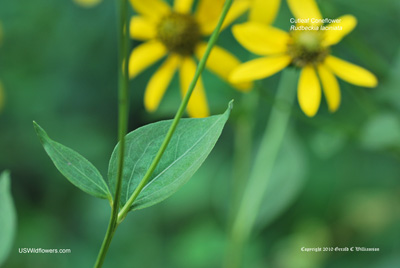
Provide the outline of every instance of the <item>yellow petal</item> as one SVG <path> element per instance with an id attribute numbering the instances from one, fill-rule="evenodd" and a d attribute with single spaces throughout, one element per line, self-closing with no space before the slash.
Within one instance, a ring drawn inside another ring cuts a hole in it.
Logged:
<path id="1" fill-rule="evenodd" d="M 348 34 L 354 29 L 357 24 L 357 20 L 354 16 L 350 15 L 345 15 L 339 18 L 342 21 L 338 23 L 332 23 L 327 26 L 330 27 L 335 27 L 339 26 L 342 27 L 342 30 L 325 30 L 324 32 L 325 34 L 322 43 L 323 46 L 329 46 L 334 45 L 338 43 Z"/>
<path id="2" fill-rule="evenodd" d="M 286 51 L 288 42 L 290 37 L 287 33 L 283 31 L 273 27 L 254 22 L 248 22 L 232 26 L 232 31 L 234 36 L 240 44 L 248 50 L 255 54 L 262 55 L 268 55 L 282 53 Z"/>
<path id="3" fill-rule="evenodd" d="M 291 63 L 291 57 L 287 55 L 279 55 L 281 56 L 266 57 L 258 59 L 252 60 L 242 64 L 233 70 L 229 77 L 229 81 L 232 83 L 240 83 L 252 81 L 268 77 L 278 72 L 283 69 Z"/>
<path id="4" fill-rule="evenodd" d="M 341 100 L 341 95 L 340 88 L 338 82 L 336 78 L 330 70 L 323 65 L 319 65 L 318 68 L 318 73 L 321 80 L 324 94 L 327 101 L 328 107 L 331 112 L 335 112 L 339 107 Z"/>
<path id="5" fill-rule="evenodd" d="M 311 24 L 312 18 L 316 19 L 320 19 L 323 17 L 322 16 L 316 3 L 315 0 L 287 0 L 287 2 L 292 13 L 296 18 L 301 19 L 309 19 Z M 314 25 L 318 25 L 321 23 L 317 23 Z"/>
<path id="6" fill-rule="evenodd" d="M 205 34 L 213 31 L 213 29 L 209 30 L 208 28 L 213 28 L 217 22 L 219 16 L 222 10 L 224 4 L 224 0 L 200 0 L 195 14 L 196 18 Z M 206 24 L 211 24 L 211 27 L 210 25 Z"/>
<path id="7" fill-rule="evenodd" d="M 298 88 L 298 99 L 300 107 L 307 116 L 312 117 L 316 114 L 319 108 L 321 99 L 321 90 L 317 75 L 313 67 L 309 65 L 303 68 L 299 79 Z"/>
<path id="8" fill-rule="evenodd" d="M 249 9 L 250 5 L 250 1 L 244 0 L 235 0 L 230 9 L 226 17 L 222 26 L 222 29 L 224 29 L 231 24 L 239 17 L 243 14 Z M 213 30 L 212 30 L 208 32 L 211 34 Z M 215 27 L 217 23 L 215 23 L 214 27 Z M 219 20 L 219 15 L 218 18 Z"/>
<path id="9" fill-rule="evenodd" d="M 187 107 L 187 111 L 190 117 L 199 118 L 205 117 L 209 116 L 209 111 L 205 93 L 204 88 L 202 81 L 200 76 L 198 81 L 192 94 Z M 180 68 L 180 75 L 181 91 L 183 97 L 187 91 L 196 71 L 196 64 L 193 59 L 189 57 L 185 57 L 182 61 Z"/>
<path id="10" fill-rule="evenodd" d="M 208 69 L 209 69 L 225 80 L 228 80 L 229 75 L 233 69 L 240 65 L 241 62 L 233 55 L 224 49 L 218 46 L 214 46 L 207 61 L 206 65 Z M 196 56 L 200 59 L 202 58 L 205 52 L 207 45 L 206 43 L 200 43 L 196 48 Z M 251 89 L 252 83 L 243 83 L 241 84 L 233 84 L 233 86 L 240 90 L 247 91 Z"/>
<path id="11" fill-rule="evenodd" d="M 156 37 L 156 29 L 155 24 L 141 16 L 133 16 L 130 21 L 130 35 L 133 39 L 142 40 L 146 40 L 151 39 Z"/>
<path id="12" fill-rule="evenodd" d="M 88 8 L 93 7 L 100 3 L 103 0 L 73 0 L 75 3 L 83 7 Z"/>
<path id="13" fill-rule="evenodd" d="M 179 63 L 179 56 L 175 55 L 170 55 L 167 59 L 155 73 L 150 80 L 146 88 L 144 99 L 145 108 L 150 112 L 155 111 L 158 107 L 161 100 L 173 77 L 174 73 L 175 73 Z"/>
<path id="14" fill-rule="evenodd" d="M 363 68 L 348 62 L 332 56 L 328 56 L 325 60 L 325 63 L 329 68 L 335 75 L 349 83 L 359 86 L 370 87 L 376 87 L 378 83 L 376 76 L 367 70 Z"/>
<path id="15" fill-rule="evenodd" d="M 191 9 L 193 4 L 193 0 L 174 0 L 174 11 L 185 14 L 191 13 Z"/>
<path id="16" fill-rule="evenodd" d="M 158 21 L 164 16 L 170 13 L 171 9 L 167 3 L 162 0 L 130 0 L 130 2 L 136 12 L 140 14 L 145 16 L 154 21 Z"/>
<path id="17" fill-rule="evenodd" d="M 224 0 L 200 0 L 196 13 L 196 18 L 200 25 L 201 30 L 204 35 L 210 35 L 216 27 L 218 20 L 221 14 L 222 9 L 225 2 Z M 250 0 L 235 0 L 232 5 L 225 19 L 221 29 L 222 30 L 232 23 L 234 20 L 247 11 L 250 5 Z"/>
<path id="18" fill-rule="evenodd" d="M 276 17 L 277 16 L 280 4 L 280 0 L 253 0 L 253 2 L 251 6 L 249 18 L 251 22 L 252 21 L 257 22 L 265 24 L 272 24 Z"/>
<path id="19" fill-rule="evenodd" d="M 167 53 L 167 49 L 165 47 L 161 42 L 154 40 L 142 44 L 135 48 L 132 52 L 130 56 L 129 63 L 129 74 L 130 78 L 134 77 L 148 67 L 163 57 Z"/>

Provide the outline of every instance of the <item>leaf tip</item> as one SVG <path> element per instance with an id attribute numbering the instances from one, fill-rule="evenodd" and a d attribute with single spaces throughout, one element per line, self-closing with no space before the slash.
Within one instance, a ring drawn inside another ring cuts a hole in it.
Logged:
<path id="1" fill-rule="evenodd" d="M 43 145 L 44 142 L 44 139 L 49 138 L 45 130 L 38 124 L 34 121 L 33 120 L 33 125 L 36 133 Z"/>
<path id="2" fill-rule="evenodd" d="M 234 99 L 233 101 L 233 99 L 229 102 L 228 107 L 225 113 L 226 114 L 229 116 L 233 108 Z"/>
<path id="3" fill-rule="evenodd" d="M 233 108 L 234 99 L 233 99 L 229 102 L 228 107 L 228 109 L 230 110 L 234 109 Z"/>
<path id="4" fill-rule="evenodd" d="M 33 120 L 33 125 L 36 132 L 38 132 L 38 129 L 40 129 L 40 126 L 36 123 L 37 122 Z"/>

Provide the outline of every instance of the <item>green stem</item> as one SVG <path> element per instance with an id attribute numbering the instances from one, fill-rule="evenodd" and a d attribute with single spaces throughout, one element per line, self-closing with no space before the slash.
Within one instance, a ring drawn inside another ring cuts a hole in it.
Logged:
<path id="1" fill-rule="evenodd" d="M 118 224 L 125 218 L 131 207 L 133 203 L 136 199 L 142 190 L 148 182 L 150 178 L 158 164 L 168 145 L 179 122 L 186 108 L 189 101 L 190 97 L 201 74 L 205 67 L 208 58 L 211 52 L 211 50 L 215 44 L 218 38 L 220 29 L 221 29 L 224 20 L 228 12 L 233 0 L 226 0 L 221 14 L 217 25 L 214 31 L 209 40 L 205 53 L 199 63 L 194 76 L 175 116 L 173 121 L 161 146 L 149 168 L 141 181 L 129 199 L 121 210 L 118 216 Z"/>
<path id="2" fill-rule="evenodd" d="M 242 198 L 243 190 L 248 180 L 248 175 L 251 169 L 252 148 L 253 138 L 253 131 L 255 120 L 255 110 L 259 97 L 256 90 L 252 90 L 252 91 L 244 95 L 242 101 L 242 110 L 240 110 L 234 122 L 234 149 L 232 175 L 232 201 L 231 212 L 235 214 L 238 209 L 238 206 Z M 236 215 L 233 214 L 232 217 Z"/>
<path id="3" fill-rule="evenodd" d="M 284 111 L 281 107 L 277 107 L 277 101 L 284 101 L 292 105 L 295 97 L 297 77 L 297 70 L 285 69 L 282 75 L 275 99 L 275 104 L 272 109 L 266 129 L 263 135 L 262 139 L 248 183 L 244 191 L 242 200 L 232 226 L 229 248 L 225 263 L 226 267 L 232 268 L 241 266 L 243 250 L 246 242 L 249 237 L 257 216 L 268 185 L 271 174 L 285 134 L 290 116 L 290 111 Z"/>
<path id="4" fill-rule="evenodd" d="M 97 258 L 95 265 L 96 268 L 102 267 L 105 257 L 118 224 L 118 215 L 121 191 L 122 178 L 124 162 L 125 148 L 125 138 L 128 129 L 129 111 L 129 92 L 128 85 L 129 87 L 128 68 L 128 54 L 129 38 L 127 33 L 128 19 L 128 0 L 119 0 L 119 22 L 118 29 L 119 51 L 119 55 L 118 68 L 119 72 L 118 88 L 119 102 L 118 117 L 119 119 L 118 124 L 119 152 L 119 157 L 116 186 L 109 224 L 107 230 L 106 234 Z"/>

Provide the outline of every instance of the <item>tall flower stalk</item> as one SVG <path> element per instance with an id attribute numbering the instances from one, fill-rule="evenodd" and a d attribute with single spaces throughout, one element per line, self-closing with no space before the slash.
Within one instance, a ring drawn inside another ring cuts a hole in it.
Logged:
<path id="1" fill-rule="evenodd" d="M 111 215 L 107 231 L 96 261 L 95 267 L 100 267 L 102 266 L 108 249 L 118 224 L 118 218 L 119 206 L 121 195 L 121 187 L 124 164 L 125 146 L 125 137 L 128 131 L 129 113 L 129 88 L 128 67 L 128 63 L 127 59 L 128 53 L 129 39 L 127 31 L 128 21 L 128 0 L 122 0 L 118 1 L 119 7 L 118 40 L 119 40 L 118 81 L 119 102 L 118 115 L 118 124 L 119 152 L 117 178 L 116 188 L 112 205 Z"/>
<path id="2" fill-rule="evenodd" d="M 298 73 L 296 69 L 287 69 L 282 74 L 274 102 L 283 102 L 287 104 L 290 109 L 287 110 L 273 106 L 254 162 L 240 202 L 237 208 L 231 227 L 229 244 L 224 267 L 231 268 L 241 267 L 244 248 L 252 230 L 260 209 L 262 201 L 266 191 L 274 165 L 282 144 L 290 118 L 290 111 L 295 98 L 296 84 Z"/>
<path id="3" fill-rule="evenodd" d="M 203 56 L 200 61 L 193 78 L 163 142 L 153 161 L 136 189 L 119 212 L 120 195 L 124 164 L 125 148 L 125 142 L 124 138 L 127 132 L 128 117 L 129 109 L 128 101 L 129 97 L 128 88 L 128 63 L 127 59 L 128 51 L 128 39 L 126 26 L 128 21 L 127 0 L 120 0 L 120 16 L 119 31 L 120 53 L 119 62 L 121 67 L 119 73 L 119 138 L 120 142 L 119 151 L 119 160 L 117 176 L 117 182 L 114 201 L 113 201 L 111 217 L 108 228 L 95 265 L 95 268 L 102 267 L 106 254 L 117 227 L 123 220 L 131 209 L 132 205 L 149 180 L 161 159 L 170 141 L 187 106 L 192 93 L 201 74 L 205 67 L 207 59 L 218 38 L 221 27 L 232 3 L 232 0 L 227 0 L 224 6 L 216 27 L 208 43 Z"/>

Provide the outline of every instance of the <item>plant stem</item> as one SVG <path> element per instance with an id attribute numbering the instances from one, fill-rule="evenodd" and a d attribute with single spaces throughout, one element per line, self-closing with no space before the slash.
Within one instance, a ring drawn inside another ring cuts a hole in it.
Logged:
<path id="1" fill-rule="evenodd" d="M 119 50 L 118 71 L 119 75 L 118 82 L 118 93 L 119 97 L 118 112 L 118 137 L 120 146 L 116 187 L 113 204 L 112 204 L 111 215 L 107 231 L 96 261 L 95 266 L 97 268 L 102 267 L 105 257 L 118 224 L 118 215 L 123 171 L 125 150 L 125 138 L 128 129 L 129 113 L 129 95 L 128 60 L 128 53 L 129 39 L 127 30 L 128 24 L 128 0 L 119 0 L 119 21 L 118 30 Z"/>
<path id="2" fill-rule="evenodd" d="M 221 14 L 217 25 L 214 31 L 209 40 L 205 53 L 199 63 L 196 70 L 195 74 L 183 99 L 171 125 L 161 146 L 149 168 L 141 181 L 129 199 L 121 210 L 118 216 L 118 224 L 125 218 L 131 207 L 133 203 L 136 199 L 142 190 L 148 182 L 150 178 L 162 157 L 184 112 L 189 101 L 190 97 L 201 74 L 205 67 L 208 58 L 211 52 L 211 50 L 215 44 L 218 38 L 220 29 L 221 29 L 224 20 L 228 12 L 233 0 L 226 0 Z"/>
<path id="3" fill-rule="evenodd" d="M 285 69 L 282 75 L 275 99 L 275 104 L 272 109 L 267 126 L 263 135 L 259 150 L 256 156 L 253 168 L 251 173 L 250 178 L 244 191 L 242 200 L 232 226 L 230 241 L 225 263 L 226 267 L 232 268 L 241 266 L 243 250 L 246 242 L 249 237 L 255 222 L 263 199 L 266 191 L 274 164 L 281 147 L 290 117 L 290 111 L 285 111 L 276 105 L 277 101 L 284 101 L 292 105 L 295 96 L 297 79 L 298 75 L 296 70 L 290 69 Z"/>
<path id="4" fill-rule="evenodd" d="M 259 97 L 256 90 L 252 90 L 252 91 L 244 95 L 242 99 L 242 109 L 238 114 L 234 123 L 234 149 L 232 175 L 232 194 L 231 217 L 234 217 L 242 198 L 243 190 L 245 188 L 251 168 L 252 149 L 253 141 L 253 131 L 255 123 L 255 110 L 257 106 Z"/>

